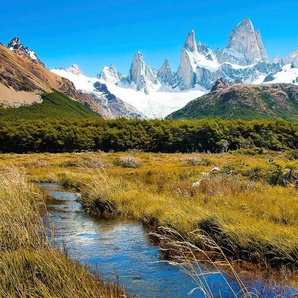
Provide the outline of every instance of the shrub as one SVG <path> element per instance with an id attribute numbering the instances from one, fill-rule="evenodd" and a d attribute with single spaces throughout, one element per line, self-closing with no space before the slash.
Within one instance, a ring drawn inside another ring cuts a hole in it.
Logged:
<path id="1" fill-rule="evenodd" d="M 190 157 L 186 159 L 186 164 L 190 166 L 210 166 L 212 164 L 211 161 L 205 158 L 195 157 Z"/>
<path id="2" fill-rule="evenodd" d="M 114 163 L 116 166 L 120 166 L 126 168 L 139 168 L 141 165 L 140 160 L 139 162 L 136 158 L 129 156 L 125 156 L 127 157 L 121 157 L 117 159 L 116 160 Z"/>

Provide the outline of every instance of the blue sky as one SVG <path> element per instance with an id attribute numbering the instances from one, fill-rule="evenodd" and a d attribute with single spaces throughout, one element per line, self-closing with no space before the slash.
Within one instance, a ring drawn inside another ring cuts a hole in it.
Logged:
<path id="1" fill-rule="evenodd" d="M 177 70 L 179 64 L 181 48 L 189 31 L 195 30 L 197 41 L 207 44 L 214 50 L 218 47 L 222 48 L 226 46 L 230 32 L 243 18 L 247 17 L 251 19 L 255 29 L 260 29 L 264 45 L 271 60 L 277 54 L 281 57 L 287 55 L 290 51 L 298 48 L 298 1 L 294 0 L 248 1 L 200 1 L 177 0 L 167 1 L 147 0 L 97 1 L 93 0 L 83 1 L 78 0 L 24 1 L 17 1 L 11 0 L 1 4 L 0 15 L 0 42 L 6 45 L 12 37 L 19 37 L 22 43 L 36 52 L 48 68 L 61 67 L 67 67 L 74 63 L 78 64 L 85 74 L 93 76 L 100 72 L 104 65 L 114 64 L 119 71 L 127 75 L 133 56 L 138 50 L 142 51 L 146 62 L 155 68 L 160 68 L 165 58 L 169 60 L 173 70 Z"/>

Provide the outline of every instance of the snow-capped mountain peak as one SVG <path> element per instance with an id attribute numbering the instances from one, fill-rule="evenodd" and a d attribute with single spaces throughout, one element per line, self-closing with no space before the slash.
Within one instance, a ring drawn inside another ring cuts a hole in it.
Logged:
<path id="1" fill-rule="evenodd" d="M 200 85 L 209 88 L 214 84 L 215 78 L 213 79 L 214 73 L 219 69 L 219 65 L 216 58 L 213 54 L 211 50 L 210 51 L 199 43 L 200 49 L 199 53 L 196 43 L 194 31 L 191 31 L 188 35 L 185 43 L 182 49 L 180 64 L 177 73 L 180 81 L 179 86 L 181 90 L 185 90 L 193 88 L 197 85 Z M 210 79 L 211 77 L 212 84 L 207 83 Z"/>
<path id="2" fill-rule="evenodd" d="M 21 48 L 22 49 L 25 47 L 20 43 L 20 39 L 16 37 L 14 37 L 8 44 L 8 46 L 7 46 L 11 51 L 16 50 Z"/>
<path id="3" fill-rule="evenodd" d="M 282 58 L 283 64 L 287 65 L 285 64 L 292 64 L 293 66 L 298 68 L 298 49 L 296 50 L 294 50 L 290 52 L 290 54 L 283 59 Z"/>
<path id="4" fill-rule="evenodd" d="M 116 84 L 124 78 L 125 76 L 116 70 L 115 66 L 112 64 L 109 66 L 104 66 L 100 74 L 97 75 L 97 79 L 98 78 L 105 81 L 109 83 Z"/>
<path id="5" fill-rule="evenodd" d="M 167 72 L 171 71 L 171 69 L 169 61 L 166 59 L 165 60 L 162 66 L 159 71 L 164 74 L 169 73 Z"/>
<path id="6" fill-rule="evenodd" d="M 36 53 L 23 45 L 20 41 L 20 39 L 16 37 L 15 37 L 9 42 L 7 47 L 12 51 L 15 52 L 21 56 L 30 60 L 43 66 L 43 67 L 45 66 L 38 57 Z"/>
<path id="7" fill-rule="evenodd" d="M 242 82 L 246 84 L 258 84 L 270 82 L 284 82 L 298 84 L 298 50 L 293 51 L 286 57 L 282 59 L 276 57 L 270 64 L 261 37 L 260 31 L 256 31 L 250 19 L 245 18 L 232 30 L 226 48 L 222 50 L 218 49 L 214 52 L 209 46 L 200 42 L 196 43 L 195 31 L 190 30 L 182 47 L 180 64 L 177 72 L 173 71 L 167 58 L 159 70 L 152 69 L 145 61 L 143 54 L 139 51 L 134 55 L 127 78 L 117 71 L 114 65 L 105 66 L 97 78 L 89 78 L 85 76 L 74 66 L 68 70 L 66 77 L 73 81 L 78 88 L 95 96 L 99 96 L 99 91 L 109 101 L 117 98 L 141 111 L 145 116 L 150 118 L 163 117 L 181 107 L 192 99 L 207 92 L 216 83 Z M 99 84 L 93 84 L 99 80 Z"/>
<path id="8" fill-rule="evenodd" d="M 73 64 L 72 66 L 66 69 L 66 71 L 72 73 L 76 75 L 83 75 L 83 73 L 77 64 Z"/>

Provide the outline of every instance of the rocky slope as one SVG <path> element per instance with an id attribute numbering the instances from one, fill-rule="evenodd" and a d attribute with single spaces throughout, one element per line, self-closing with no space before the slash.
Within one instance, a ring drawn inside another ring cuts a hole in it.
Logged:
<path id="1" fill-rule="evenodd" d="M 74 97 L 77 95 L 74 86 L 71 82 L 52 73 L 46 69 L 41 65 L 39 63 L 35 63 L 28 59 L 24 58 L 18 53 L 13 52 L 1 44 L 0 45 L 0 84 L 5 87 L 14 91 L 37 92 L 49 92 L 53 89 L 59 90 L 63 92 L 69 93 L 73 93 Z"/>
<path id="2" fill-rule="evenodd" d="M 291 84 L 274 84 L 252 85 L 247 85 L 235 82 L 231 83 L 224 79 L 218 79 L 209 93 L 188 103 L 185 107 L 169 115 L 167 118 L 178 119 L 198 119 L 207 117 L 211 118 L 238 119 L 275 119 L 298 120 L 298 86 Z"/>

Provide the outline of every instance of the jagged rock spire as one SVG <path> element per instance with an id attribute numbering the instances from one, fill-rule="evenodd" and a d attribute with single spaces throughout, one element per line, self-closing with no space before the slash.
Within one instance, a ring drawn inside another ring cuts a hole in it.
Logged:
<path id="1" fill-rule="evenodd" d="M 163 74 L 166 74 L 164 75 L 171 73 L 172 73 L 170 65 L 168 60 L 166 58 L 162 66 L 159 71 Z"/>
<path id="2" fill-rule="evenodd" d="M 185 48 L 192 52 L 196 52 L 197 51 L 197 47 L 196 43 L 194 30 L 191 30 L 188 35 L 186 41 L 184 45 Z"/>
<path id="3" fill-rule="evenodd" d="M 7 47 L 11 50 L 24 49 L 24 46 L 20 43 L 20 39 L 16 37 L 15 37 L 9 42 Z"/>
<path id="4" fill-rule="evenodd" d="M 142 91 L 146 94 L 150 93 L 151 89 L 153 89 L 154 85 L 158 84 L 158 81 L 156 73 L 154 73 L 150 66 L 145 63 L 142 53 L 139 50 L 134 57 L 131 65 L 128 77 L 128 82 L 131 83 L 135 83 L 137 88 L 137 90 Z"/>
<path id="5" fill-rule="evenodd" d="M 262 41 L 261 36 L 260 30 L 256 30 L 258 31 L 255 31 L 255 33 L 259 49 L 260 50 L 261 60 L 265 62 L 269 62 L 269 61 L 264 45 Z"/>
<path id="6" fill-rule="evenodd" d="M 176 86 L 177 82 L 176 78 L 174 74 L 171 69 L 169 61 L 166 58 L 162 66 L 158 71 L 158 78 L 161 83 L 172 87 Z"/>

